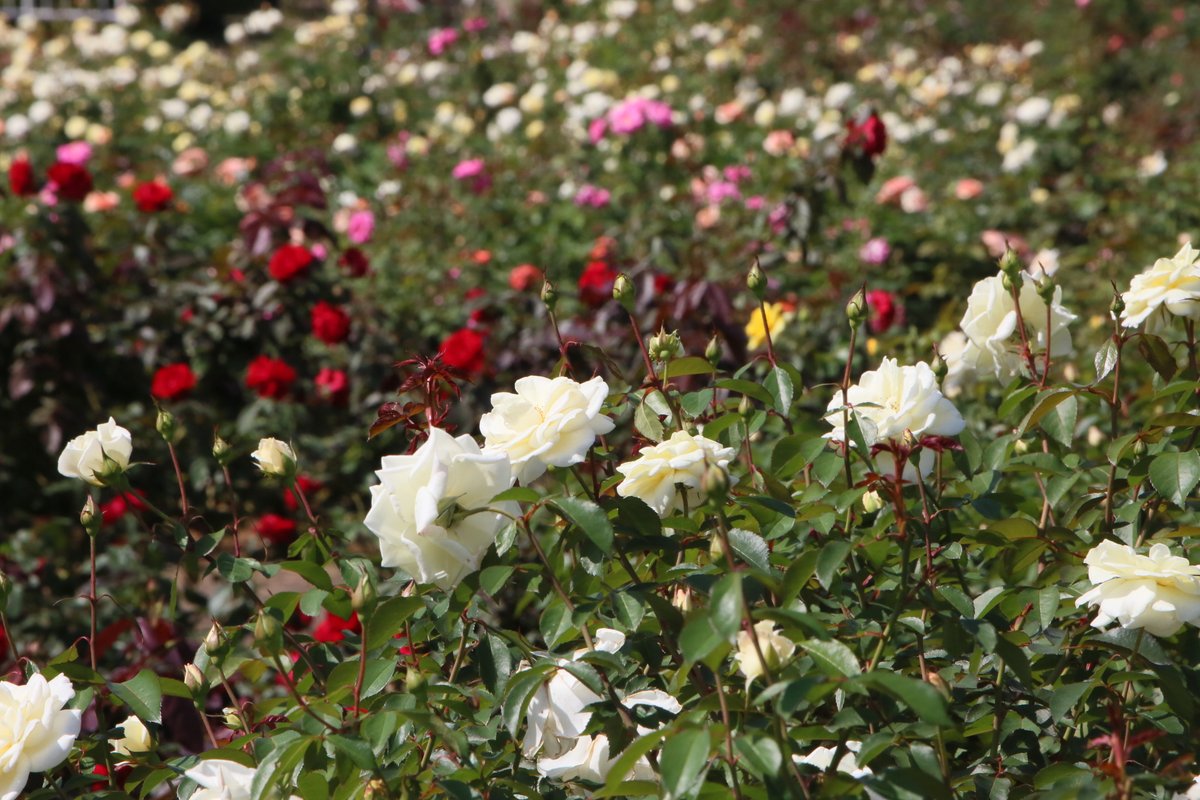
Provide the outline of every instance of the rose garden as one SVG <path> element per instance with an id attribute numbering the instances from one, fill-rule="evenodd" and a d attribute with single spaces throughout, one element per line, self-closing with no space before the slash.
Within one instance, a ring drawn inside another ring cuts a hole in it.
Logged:
<path id="1" fill-rule="evenodd" d="M 1197 126 L 1200 11 L 1181 3 L 1056 0 L 1021 10 L 895 3 L 649 0 L 453 4 L 340 0 L 228 11 L 187 3 L 130 4 L 70 22 L 0 17 L 0 281 L 0 415 L 0 798 L 771 798 L 1200 798 L 1196 698 L 1200 690 L 1200 275 Z"/>

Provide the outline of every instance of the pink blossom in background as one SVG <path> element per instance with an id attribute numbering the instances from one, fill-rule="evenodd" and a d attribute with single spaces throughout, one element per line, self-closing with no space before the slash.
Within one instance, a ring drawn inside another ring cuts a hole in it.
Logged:
<path id="1" fill-rule="evenodd" d="M 611 193 L 609 190 L 589 184 L 584 184 L 577 191 L 574 197 L 574 203 L 578 206 L 596 208 L 602 208 L 607 206 L 611 199 Z"/>
<path id="2" fill-rule="evenodd" d="M 790 212 L 786 203 L 780 203 L 772 209 L 768 216 L 768 222 L 773 233 L 777 234 L 781 234 L 786 231 Z"/>
<path id="3" fill-rule="evenodd" d="M 789 130 L 776 130 L 767 134 L 763 143 L 763 148 L 766 153 L 773 156 L 780 156 L 785 154 L 792 148 L 795 143 L 794 135 Z"/>
<path id="4" fill-rule="evenodd" d="M 406 169 L 408 165 L 408 156 L 407 145 L 410 135 L 407 131 L 402 131 L 397 136 L 395 142 L 388 144 L 386 151 L 389 161 L 398 169 Z"/>
<path id="5" fill-rule="evenodd" d="M 723 174 L 726 180 L 737 185 L 743 180 L 748 179 L 751 175 L 751 171 L 749 167 L 745 165 L 732 165 L 724 167 Z"/>
<path id="6" fill-rule="evenodd" d="M 1020 236 L 993 229 L 988 229 L 981 234 L 981 240 L 992 258 L 998 259 L 1004 255 L 1007 249 L 1011 249 L 1021 256 L 1027 255 L 1029 251 L 1028 243 Z"/>
<path id="7" fill-rule="evenodd" d="M 859 251 L 859 256 L 862 261 L 871 265 L 878 265 L 886 262 L 890 254 L 890 246 L 887 240 L 881 237 L 874 237 L 863 244 Z"/>
<path id="8" fill-rule="evenodd" d="M 759 211 L 766 207 L 766 199 L 760 195 L 753 195 L 745 199 L 744 204 L 747 209 L 753 211 Z"/>
<path id="9" fill-rule="evenodd" d="M 347 230 L 347 236 L 352 243 L 358 245 L 364 244 L 370 241 L 373 235 L 375 227 L 375 215 L 369 210 L 360 210 L 353 213 L 350 217 Z"/>
<path id="10" fill-rule="evenodd" d="M 470 17 L 463 21 L 463 29 L 470 33 L 476 33 L 485 30 L 488 26 L 488 21 L 482 17 Z"/>
<path id="11" fill-rule="evenodd" d="M 445 28 L 434 31 L 428 37 L 427 45 L 431 54 L 435 56 L 440 56 L 448 49 L 458 41 L 459 35 L 458 31 L 453 28 Z"/>
<path id="12" fill-rule="evenodd" d="M 956 198 L 960 200 L 965 201 L 972 199 L 980 195 L 984 190 L 984 185 L 981 181 L 970 178 L 957 180 L 954 191 Z"/>
<path id="13" fill-rule="evenodd" d="M 736 183 L 725 181 L 718 181 L 708 185 L 705 195 L 708 202 L 714 204 L 718 204 L 728 200 L 737 200 L 741 198 L 741 193 Z"/>
<path id="14" fill-rule="evenodd" d="M 85 141 L 74 141 L 59 146 L 56 150 L 56 157 L 58 162 L 83 166 L 90 160 L 93 152 L 91 145 Z"/>
<path id="15" fill-rule="evenodd" d="M 928 207 L 928 200 L 923 190 L 915 186 L 904 191 L 900 196 L 899 202 L 901 209 L 907 213 L 916 213 L 925 211 Z"/>
<path id="16" fill-rule="evenodd" d="M 896 176 L 886 181 L 880 189 L 876 196 L 876 202 L 880 204 L 887 204 L 899 201 L 904 192 L 916 186 L 914 179 L 908 176 Z"/>
<path id="17" fill-rule="evenodd" d="M 608 124 L 604 117 L 600 117 L 589 123 L 588 130 L 589 141 L 594 145 L 603 139 L 608 129 Z"/>
<path id="18" fill-rule="evenodd" d="M 672 110 L 669 105 L 661 101 L 640 97 L 632 97 L 618 103 L 610 109 L 607 115 L 607 122 L 613 133 L 620 135 L 632 134 L 648 124 L 661 128 L 669 128 L 672 123 Z"/>
<path id="19" fill-rule="evenodd" d="M 314 257 L 319 260 L 323 259 L 327 256 L 328 251 L 325 245 L 321 243 L 317 243 L 312 245 L 309 249 Z"/>
<path id="20" fill-rule="evenodd" d="M 487 172 L 484 160 L 479 158 L 463 160 L 453 168 L 452 174 L 453 178 L 469 186 L 474 193 L 481 194 L 491 187 L 491 179 Z"/>

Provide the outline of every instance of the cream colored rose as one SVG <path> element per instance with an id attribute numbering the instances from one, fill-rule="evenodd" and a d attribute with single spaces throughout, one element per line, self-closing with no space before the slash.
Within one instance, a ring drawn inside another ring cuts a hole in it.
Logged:
<path id="1" fill-rule="evenodd" d="M 854 778 L 859 779 L 873 774 L 871 769 L 867 767 L 859 767 L 856 760 L 856 756 L 861 750 L 862 742 L 851 740 L 845 743 L 845 751 L 837 766 L 837 770 Z M 811 766 L 823 771 L 827 770 L 833 762 L 836 751 L 835 747 L 821 746 L 802 756 L 794 754 L 793 759 L 796 763 Z"/>
<path id="2" fill-rule="evenodd" d="M 1172 555 L 1167 545 L 1160 543 L 1152 545 L 1147 556 L 1138 555 L 1134 548 L 1106 540 L 1088 552 L 1084 562 L 1088 567 L 1088 577 L 1094 588 L 1077 598 L 1077 606 L 1098 605 L 1098 613 L 1091 625 L 1102 630 L 1115 621 L 1123 628 L 1141 628 L 1156 636 L 1171 636 L 1186 623 L 1200 627 L 1200 566 L 1191 564 L 1186 558 Z"/>
<path id="3" fill-rule="evenodd" d="M 443 430 L 431 427 L 428 440 L 411 455 L 385 456 L 376 474 L 381 483 L 371 487 L 372 503 L 364 525 L 379 538 L 383 566 L 401 568 L 421 584 L 433 584 L 444 590 L 452 590 L 468 574 L 475 570 L 507 519 L 502 512 L 515 516 L 519 510 L 514 502 L 491 504 L 492 498 L 512 485 L 511 466 L 503 453 L 484 454 L 470 436 L 453 437 Z"/>
<path id="4" fill-rule="evenodd" d="M 614 422 L 599 412 L 610 390 L 602 378 L 595 377 L 581 384 L 565 377 L 550 378 L 530 376 L 516 380 L 515 393 L 495 393 L 491 399 L 493 410 L 483 415 L 480 421 L 480 430 L 485 440 L 485 453 L 504 453 L 512 463 L 516 479 L 525 485 L 541 476 L 549 466 L 566 467 L 582 462 L 597 436 L 611 432 Z"/>
<path id="5" fill-rule="evenodd" d="M 145 752 L 152 750 L 152 739 L 149 731 L 139 718 L 131 715 L 116 727 L 122 732 L 121 738 L 111 740 L 111 746 L 115 754 L 128 756 L 134 753 Z"/>
<path id="6" fill-rule="evenodd" d="M 48 681 L 39 673 L 34 673 L 23 686 L 0 681 L 0 800 L 15 800 L 22 792 L 30 774 L 52 769 L 67 759 L 81 726 L 81 710 L 65 710 L 66 705 L 76 694 L 67 676 L 59 675 Z"/>
<path id="7" fill-rule="evenodd" d="M 255 769 L 230 760 L 220 759 L 208 759 L 200 762 L 184 772 L 185 777 L 197 784 L 199 789 L 191 795 L 191 800 L 252 800 L 251 785 L 256 773 Z"/>
<path id="8" fill-rule="evenodd" d="M 118 425 L 111 416 L 107 422 L 100 424 L 96 430 L 87 432 L 69 441 L 58 459 L 58 472 L 63 475 L 83 480 L 94 485 L 103 485 L 103 476 L 112 476 L 126 470 L 129 466 L 132 449 L 131 432 Z"/>
<path id="9" fill-rule="evenodd" d="M 619 465 L 616 470 L 625 477 L 617 487 L 617 493 L 622 497 L 638 497 L 663 517 L 682 507 L 685 495 L 690 509 L 703 499 L 700 489 L 703 476 L 711 465 L 726 471 L 735 451 L 703 436 L 677 431 L 665 442 L 643 449 L 636 460 Z"/>
<path id="10" fill-rule="evenodd" d="M 979 281 L 972 290 L 960 327 L 968 339 L 959 359 L 961 366 L 972 371 L 992 373 L 1003 380 L 1020 375 L 1025 365 L 1021 353 L 1022 341 L 1017 326 L 1017 315 L 1011 292 L 1004 287 L 1001 274 Z M 1026 275 L 1019 294 L 1021 315 L 1026 327 L 1030 348 L 1035 352 L 1043 352 L 1047 345 L 1047 308 L 1033 280 Z M 1050 307 L 1050 350 L 1052 358 L 1067 355 L 1073 350 L 1068 325 L 1077 317 L 1061 306 L 1061 287 L 1056 287 Z"/>
<path id="11" fill-rule="evenodd" d="M 868 446 L 881 442 L 903 442 L 907 433 L 914 437 L 929 435 L 954 436 L 963 430 L 965 423 L 954 405 L 942 395 L 935 375 L 929 365 L 923 362 L 910 366 L 899 366 L 895 359 L 885 358 L 878 369 L 864 373 L 856 384 L 849 387 L 845 399 L 851 414 L 856 418 Z M 839 442 L 846 441 L 842 391 L 835 391 L 824 420 L 834 428 L 826 437 Z M 895 467 L 894 455 L 882 451 L 876 457 L 877 470 L 891 478 Z M 927 475 L 934 463 L 934 453 L 924 449 L 920 453 L 920 475 Z M 909 461 L 902 476 L 907 480 L 917 480 L 917 468 Z"/>
<path id="12" fill-rule="evenodd" d="M 280 440 L 273 438 L 261 438 L 257 448 L 251 455 L 261 472 L 266 475 L 287 478 L 295 474 L 298 459 L 290 445 Z"/>
<path id="13" fill-rule="evenodd" d="M 1167 313 L 1194 319 L 1200 318 L 1200 254 L 1188 243 L 1171 259 L 1160 258 L 1149 268 L 1133 278 L 1129 290 L 1121 295 L 1125 306 L 1121 316 L 1123 327 L 1138 327 L 1160 309 Z"/>
<path id="14" fill-rule="evenodd" d="M 762 620 L 754 625 L 754 629 L 762 655 L 761 659 L 755 645 L 754 638 L 748 631 L 740 630 L 737 637 L 738 649 L 734 656 L 738 668 L 746 678 L 747 686 L 769 670 L 776 670 L 795 652 L 795 644 L 776 630 L 775 625 L 771 620 Z M 762 659 L 766 660 L 765 666 Z"/>

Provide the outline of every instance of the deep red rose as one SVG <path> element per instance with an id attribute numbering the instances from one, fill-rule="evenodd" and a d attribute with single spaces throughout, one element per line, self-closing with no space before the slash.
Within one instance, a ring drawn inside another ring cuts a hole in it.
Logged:
<path id="1" fill-rule="evenodd" d="M 269 272 L 272 278 L 281 283 L 287 282 L 303 274 L 314 260 L 313 255 L 308 248 L 298 245 L 287 244 L 279 248 L 272 256 L 269 263 Z"/>
<path id="2" fill-rule="evenodd" d="M 160 180 L 141 182 L 133 189 L 132 197 L 139 210 L 145 213 L 154 213 L 169 209 L 174 196 L 173 192 L 169 185 Z"/>
<path id="3" fill-rule="evenodd" d="M 106 525 L 111 525 L 123 517 L 132 509 L 140 511 L 146 510 L 147 506 L 136 492 L 126 492 L 117 495 L 101 505 L 102 523 Z"/>
<path id="4" fill-rule="evenodd" d="M 175 400 L 185 395 L 196 387 L 197 381 L 196 376 L 188 364 L 183 362 L 165 365 L 157 370 L 152 380 L 151 393 L 155 398 L 162 400 Z"/>
<path id="5" fill-rule="evenodd" d="M 246 379 L 246 386 L 256 392 L 260 397 L 276 399 L 281 399 L 287 396 L 296 378 L 296 370 L 280 359 L 275 359 L 262 355 L 251 362 L 247 370 Z"/>
<path id="6" fill-rule="evenodd" d="M 49 181 L 53 186 L 58 197 L 71 201 L 82 201 L 93 190 L 93 180 L 89 171 L 81 165 L 61 162 L 57 162 L 49 168 L 47 175 Z"/>
<path id="7" fill-rule="evenodd" d="M 873 159 L 885 151 L 887 143 L 887 131 L 882 119 L 873 111 L 861 124 L 852 118 L 846 122 L 847 133 L 844 146 L 849 150 L 856 150 Z"/>
<path id="8" fill-rule="evenodd" d="M 468 374 L 476 374 L 482 372 L 485 366 L 484 355 L 485 336 L 477 330 L 469 328 L 463 328 L 449 335 L 442 343 L 439 352 L 444 363 Z"/>
<path id="9" fill-rule="evenodd" d="M 296 482 L 306 497 L 310 497 L 315 492 L 319 490 L 323 487 L 322 483 L 308 476 L 300 475 L 296 477 Z M 293 489 L 290 487 L 285 489 L 283 498 L 285 506 L 291 511 L 294 512 L 298 510 L 300 506 L 300 501 L 295 495 Z"/>
<path id="10" fill-rule="evenodd" d="M 348 377 L 344 371 L 326 367 L 321 369 L 316 377 L 315 382 L 321 395 L 336 404 L 344 403 L 348 399 L 349 389 Z"/>
<path id="11" fill-rule="evenodd" d="M 296 536 L 297 526 L 294 520 L 272 513 L 261 515 L 256 524 L 256 529 L 263 539 L 273 544 L 284 545 L 290 544 Z"/>
<path id="12" fill-rule="evenodd" d="M 8 176 L 10 188 L 13 194 L 20 197 L 31 196 L 37 193 L 38 189 L 32 166 L 27 158 L 17 158 L 10 165 Z"/>
<path id="13" fill-rule="evenodd" d="M 883 333 L 902 319 L 902 310 L 896 300 L 895 294 L 884 290 L 871 290 L 866 293 L 866 299 L 871 315 L 869 322 L 870 329 L 875 333 Z"/>
<path id="14" fill-rule="evenodd" d="M 316 641 L 326 643 L 334 643 L 342 641 L 345 637 L 346 630 L 357 634 L 360 630 L 360 625 L 356 613 L 352 613 L 350 619 L 345 619 L 327 611 L 313 631 L 313 637 Z"/>
<path id="15" fill-rule="evenodd" d="M 352 277 L 362 277 L 368 273 L 370 268 L 370 263 L 365 253 L 360 249 L 356 247 L 350 247 L 345 250 L 339 260 L 339 265 L 344 269 L 346 273 Z"/>
<path id="16" fill-rule="evenodd" d="M 655 273 L 653 277 L 653 284 L 655 296 L 661 295 L 671 290 L 675 284 L 675 279 L 667 274 L 661 273 Z"/>
<path id="17" fill-rule="evenodd" d="M 578 282 L 580 299 L 589 306 L 596 308 L 611 300 L 613 287 L 617 274 L 606 261 L 596 260 L 588 263 Z"/>
<path id="18" fill-rule="evenodd" d="M 345 340 L 349 332 L 350 326 L 350 317 L 343 309 L 324 301 L 320 301 L 311 309 L 311 321 L 313 335 L 322 342 L 330 345 L 339 343 Z"/>

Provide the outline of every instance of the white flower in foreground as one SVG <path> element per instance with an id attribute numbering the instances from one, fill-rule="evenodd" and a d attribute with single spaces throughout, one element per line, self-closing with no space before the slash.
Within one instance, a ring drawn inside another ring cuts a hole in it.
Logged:
<path id="1" fill-rule="evenodd" d="M 480 430 L 485 440 L 485 453 L 504 453 L 512 463 L 516 479 L 525 485 L 541 476 L 549 466 L 566 467 L 582 462 L 597 436 L 610 432 L 615 425 L 610 418 L 599 412 L 610 390 L 602 378 L 595 377 L 581 384 L 566 377 L 548 378 L 530 375 L 515 382 L 515 393 L 495 393 L 491 399 L 493 409 L 480 418 Z"/>
<path id="2" fill-rule="evenodd" d="M 421 584 L 432 584 L 449 591 L 477 567 L 507 519 L 502 512 L 515 515 L 519 510 L 515 503 L 499 503 L 489 508 L 492 498 L 512 485 L 511 466 L 503 453 L 485 454 L 468 434 L 455 438 L 443 430 L 431 427 L 427 441 L 411 455 L 385 456 L 377 473 L 381 483 L 371 487 L 372 505 L 364 521 L 367 528 L 379 538 L 383 566 L 401 568 Z"/>
<path id="3" fill-rule="evenodd" d="M 109 742 L 115 754 L 128 756 L 134 753 L 147 752 L 152 749 L 152 739 L 149 731 L 139 718 L 131 715 L 124 721 L 117 726 L 122 735 L 120 739 L 114 739 Z"/>
<path id="4" fill-rule="evenodd" d="M 24 686 L 0 681 L 0 800 L 15 800 L 22 792 L 30 774 L 49 770 L 57 766 L 67 758 L 80 731 L 82 711 L 66 710 L 65 706 L 76 694 L 67 676 L 59 675 L 48 681 L 40 674 L 33 674 Z"/>
<path id="5" fill-rule="evenodd" d="M 132 449 L 132 440 L 130 431 L 118 425 L 111 416 L 107 422 L 100 424 L 96 430 L 89 431 L 69 441 L 58 459 L 58 470 L 61 475 L 80 479 L 95 485 L 102 485 L 102 478 L 111 470 L 113 474 L 125 471 L 129 466 Z"/>
<path id="6" fill-rule="evenodd" d="M 1196 776 L 1192 784 L 1185 793 L 1174 793 L 1172 800 L 1200 800 L 1200 776 Z"/>
<path id="7" fill-rule="evenodd" d="M 1170 259 L 1160 258 L 1149 268 L 1133 278 L 1129 290 L 1121 295 L 1125 308 L 1121 315 L 1122 326 L 1131 328 L 1139 326 L 1160 308 L 1171 314 L 1196 319 L 1200 317 L 1200 255 L 1189 243 L 1184 245 L 1176 255 Z"/>
<path id="8" fill-rule="evenodd" d="M 726 471 L 735 451 L 703 436 L 677 431 L 666 441 L 642 450 L 637 459 L 620 465 L 615 469 L 625 477 L 615 490 L 620 496 L 640 498 L 663 518 L 682 506 L 685 493 L 689 507 L 695 507 L 703 498 L 700 488 L 705 473 L 711 465 Z M 677 490 L 678 485 L 684 486 L 684 495 Z"/>
<path id="9" fill-rule="evenodd" d="M 837 770 L 854 778 L 859 779 L 873 774 L 871 769 L 867 767 L 859 767 L 856 760 L 856 754 L 860 752 L 862 746 L 861 742 L 852 740 L 845 743 L 846 751 L 838 763 Z M 836 752 L 836 747 L 820 746 L 803 756 L 797 755 L 792 756 L 797 764 L 809 765 L 823 771 L 829 768 Z"/>
<path id="10" fill-rule="evenodd" d="M 900 366 L 894 358 L 884 358 L 878 369 L 864 373 L 856 384 L 849 387 L 845 398 L 852 415 L 858 422 L 867 446 L 882 442 L 901 443 L 907 436 L 955 436 L 963 430 L 965 423 L 955 406 L 941 394 L 935 374 L 924 361 L 911 366 Z M 826 437 L 839 442 L 846 442 L 842 391 L 835 391 L 824 420 L 834 428 Z M 892 477 L 895 470 L 894 456 L 886 451 L 876 455 L 877 469 L 886 476 Z M 923 448 L 920 453 L 920 473 L 923 477 L 931 470 L 935 459 L 933 452 Z M 917 468 L 909 461 L 903 473 L 904 480 L 917 480 Z"/>
<path id="11" fill-rule="evenodd" d="M 602 699 L 566 669 L 558 669 L 549 680 L 541 685 L 530 700 L 527 713 L 527 730 L 522 746 L 523 753 L 531 758 L 539 754 L 552 758 L 561 756 L 575 746 L 577 738 L 582 735 L 592 715 L 586 707 Z M 620 631 L 604 628 L 597 631 L 593 639 L 596 651 L 615 653 L 624 645 L 625 637 Z M 572 658 L 577 659 L 589 651 L 585 648 L 576 651 Z"/>
<path id="12" fill-rule="evenodd" d="M 286 478 L 294 474 L 297 462 L 296 456 L 289 444 L 274 438 L 261 438 L 257 448 L 251 455 L 261 472 L 266 475 Z"/>
<path id="13" fill-rule="evenodd" d="M 795 652 L 795 644 L 776 630 L 775 624 L 770 620 L 762 620 L 754 625 L 754 636 L 744 630 L 739 631 L 737 638 L 738 649 L 734 657 L 738 668 L 746 678 L 747 687 L 757 678 L 765 674 L 768 669 L 775 670 Z M 762 659 L 755 645 L 755 636 L 762 653 Z"/>
<path id="14" fill-rule="evenodd" d="M 199 789 L 191 795 L 191 800 L 252 800 L 251 785 L 257 770 L 234 761 L 222 759 L 203 760 L 193 767 L 185 771 L 185 777 L 196 783 Z"/>
<path id="15" fill-rule="evenodd" d="M 960 326 L 969 341 L 960 356 L 963 367 L 979 372 L 990 372 L 1002 379 L 1012 378 L 1021 373 L 1024 363 L 1021 353 L 1022 341 L 1017 325 L 1016 305 L 1009 290 L 1004 287 L 1002 274 L 980 280 L 973 288 Z M 1019 295 L 1021 314 L 1031 350 L 1044 353 L 1047 343 L 1047 324 L 1049 320 L 1049 344 L 1052 358 L 1072 353 L 1072 343 L 1068 325 L 1077 317 L 1061 306 L 1061 287 L 1056 287 L 1050 307 L 1050 317 L 1048 321 L 1046 304 L 1038 294 L 1036 285 L 1030 277 L 1025 275 Z"/>
<path id="16" fill-rule="evenodd" d="M 1191 564 L 1186 558 L 1172 555 L 1167 545 L 1160 543 L 1152 545 L 1147 556 L 1138 555 L 1133 548 L 1106 540 L 1088 552 L 1084 562 L 1088 567 L 1088 577 L 1094 588 L 1077 598 L 1076 606 L 1097 605 L 1098 613 L 1091 625 L 1102 630 L 1116 620 L 1122 628 L 1141 628 L 1156 636 L 1171 636 L 1187 623 L 1200 627 L 1200 566 Z"/>

